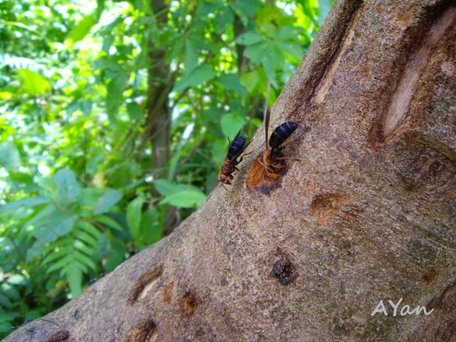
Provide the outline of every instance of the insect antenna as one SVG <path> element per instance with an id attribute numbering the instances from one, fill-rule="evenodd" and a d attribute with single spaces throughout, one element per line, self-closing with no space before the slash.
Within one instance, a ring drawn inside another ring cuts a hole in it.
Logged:
<path id="1" fill-rule="evenodd" d="M 269 133 L 268 133 L 270 117 L 269 100 L 271 87 L 270 85 L 270 81 L 268 81 L 267 86 L 266 95 L 264 105 L 264 109 L 263 114 L 265 125 L 265 145 L 267 150 L 269 147 L 268 143 L 268 139 Z"/>

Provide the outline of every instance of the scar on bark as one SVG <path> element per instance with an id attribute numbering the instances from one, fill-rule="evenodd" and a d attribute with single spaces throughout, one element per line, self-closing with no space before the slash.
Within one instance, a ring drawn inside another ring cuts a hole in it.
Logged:
<path id="1" fill-rule="evenodd" d="M 294 264 L 290 260 L 288 256 L 278 247 L 276 253 L 275 253 L 278 258 L 274 263 L 270 272 L 270 276 L 277 279 L 281 285 L 288 285 L 292 283 L 299 275 Z"/>
<path id="2" fill-rule="evenodd" d="M 128 300 L 128 305 L 133 305 L 139 298 L 144 298 L 151 289 L 160 276 L 163 274 L 163 264 L 158 264 L 160 265 L 155 265 L 148 271 L 139 277 L 129 295 Z"/>
<path id="3" fill-rule="evenodd" d="M 429 309 L 434 309 L 433 313 L 424 321 L 420 321 L 420 323 L 408 337 L 406 341 L 454 341 L 454 336 L 456 336 L 456 280 L 454 280 L 450 283 L 428 303 L 424 306 Z"/>
<path id="4" fill-rule="evenodd" d="M 450 27 L 456 23 L 456 7 L 453 6 L 446 9 L 434 23 L 430 27 L 427 34 L 419 45 L 415 52 L 411 54 L 403 72 L 398 82 L 396 89 L 392 94 L 390 98 L 389 105 L 385 110 L 381 118 L 374 122 L 370 130 L 368 140 L 371 144 L 376 145 L 383 142 L 389 136 L 393 134 L 408 115 L 410 106 L 417 88 L 418 83 L 437 45 Z"/>
<path id="5" fill-rule="evenodd" d="M 346 201 L 348 197 L 345 193 L 323 193 L 315 195 L 311 203 L 310 207 L 312 215 L 316 218 L 319 223 L 326 224 L 330 222 L 339 212 L 341 208 Z"/>
<path id="6" fill-rule="evenodd" d="M 183 315 L 187 317 L 188 317 L 192 316 L 197 307 L 200 303 L 201 301 L 199 297 L 196 292 L 192 290 L 187 290 L 184 294 L 180 300 L 180 309 Z"/>
<path id="7" fill-rule="evenodd" d="M 421 279 L 421 283 L 424 285 L 429 285 L 435 278 L 437 274 L 436 270 L 433 268 L 429 268 L 431 269 L 427 269 L 422 275 Z"/>
<path id="8" fill-rule="evenodd" d="M 52 335 L 47 341 L 48 342 L 63 342 L 68 341 L 70 337 L 70 333 L 66 330 L 61 330 Z"/>
<path id="9" fill-rule="evenodd" d="M 166 285 L 165 285 L 162 291 L 163 295 L 163 299 L 166 304 L 171 304 L 171 303 L 175 297 L 176 293 L 176 286 L 174 280 L 172 280 Z"/>
<path id="10" fill-rule="evenodd" d="M 150 342 L 157 341 L 158 331 L 156 325 L 154 321 L 149 319 L 142 323 L 130 329 L 127 333 L 124 340 L 126 342 Z"/>
<path id="11" fill-rule="evenodd" d="M 337 30 L 329 33 L 333 38 L 330 45 L 325 48 L 325 56 L 319 59 L 311 66 L 312 74 L 304 83 L 296 98 L 300 100 L 293 106 L 289 118 L 302 117 L 302 113 L 307 111 L 312 104 L 318 104 L 324 97 L 332 81 L 333 73 L 335 69 L 334 64 L 338 64 L 342 52 L 345 51 L 344 47 L 349 45 L 351 31 L 363 11 L 363 1 L 349 1 L 341 2 L 342 6 L 349 6 L 341 11 L 345 14 L 340 20 Z"/>
<path id="12" fill-rule="evenodd" d="M 326 95 L 332 84 L 332 81 L 334 77 L 334 74 L 340 64 L 341 58 L 350 46 L 354 36 L 356 26 L 363 11 L 358 8 L 352 15 L 346 25 L 347 25 L 337 49 L 333 55 L 331 62 L 328 67 L 324 73 L 320 82 L 318 85 L 313 98 L 313 102 L 318 105 L 323 103 Z"/>
<path id="13" fill-rule="evenodd" d="M 387 159 L 394 167 L 394 169 L 399 178 L 404 189 L 411 192 L 418 190 L 423 186 L 437 190 L 453 185 L 456 172 L 456 157 L 452 151 L 431 139 L 422 134 L 414 134 L 404 133 L 394 144 L 391 152 Z"/>

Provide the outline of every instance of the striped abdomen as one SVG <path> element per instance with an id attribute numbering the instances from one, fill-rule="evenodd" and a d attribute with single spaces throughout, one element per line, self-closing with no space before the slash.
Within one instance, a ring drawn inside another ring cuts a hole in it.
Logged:
<path id="1" fill-rule="evenodd" d="M 233 160 L 235 159 L 243 152 L 247 145 L 247 139 L 245 136 L 241 136 L 237 135 L 233 141 L 231 143 L 226 158 L 229 160 Z"/>
<path id="2" fill-rule="evenodd" d="M 269 141 L 269 145 L 272 149 L 276 149 L 297 129 L 298 125 L 296 122 L 289 121 L 283 123 L 276 128 L 271 135 Z"/>

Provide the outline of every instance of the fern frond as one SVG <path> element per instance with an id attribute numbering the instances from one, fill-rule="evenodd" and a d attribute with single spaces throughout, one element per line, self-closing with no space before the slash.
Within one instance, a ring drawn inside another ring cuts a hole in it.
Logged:
<path id="1" fill-rule="evenodd" d="M 59 272 L 68 282 L 73 297 L 79 295 L 82 289 L 82 280 L 83 276 L 91 271 L 97 269 L 97 265 L 93 258 L 94 258 L 98 245 L 97 241 L 101 237 L 102 233 L 93 225 L 87 221 L 79 220 L 73 227 L 72 231 L 67 235 L 56 240 L 51 243 L 48 249 L 49 253 L 43 261 L 43 263 L 49 265 L 47 273 Z"/>
<path id="2" fill-rule="evenodd" d="M 36 72 L 41 71 L 45 69 L 44 65 L 41 64 L 30 58 L 22 57 L 13 55 L 6 53 L 0 53 L 0 69 L 7 66 L 13 69 L 28 69 Z"/>

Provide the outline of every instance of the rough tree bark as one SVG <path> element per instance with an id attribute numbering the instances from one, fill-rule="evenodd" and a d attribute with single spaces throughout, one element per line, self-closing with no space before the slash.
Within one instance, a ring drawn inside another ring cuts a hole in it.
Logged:
<path id="1" fill-rule="evenodd" d="M 42 319 L 30 323 L 14 332 L 6 341 L 449 341 L 456 336 L 456 9 L 453 1 L 433 0 L 384 1 L 376 0 L 343 0 L 338 2 L 297 73 L 284 90 L 272 112 L 272 127 L 289 118 L 311 128 L 306 134 L 302 128 L 293 134 L 284 153 L 301 160 L 288 160 L 289 168 L 279 187 L 268 196 L 246 189 L 243 177 L 256 156 L 252 154 L 246 157 L 230 191 L 217 188 L 200 210 L 184 221 L 172 235 L 129 260 L 85 291 L 80 297 Z M 434 310 L 431 315 L 392 317 L 391 307 L 388 315 L 370 315 L 380 300 L 400 300 L 413 307 L 421 305 Z M 258 132 L 250 149 L 262 146 L 263 132 Z"/>

